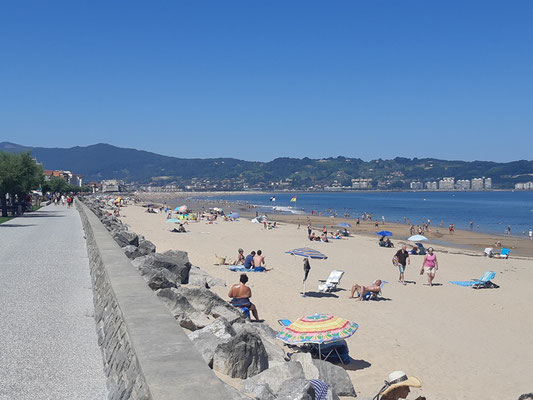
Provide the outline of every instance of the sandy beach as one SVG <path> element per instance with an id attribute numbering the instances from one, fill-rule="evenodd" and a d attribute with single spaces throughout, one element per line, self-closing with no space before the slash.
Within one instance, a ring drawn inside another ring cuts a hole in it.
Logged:
<path id="1" fill-rule="evenodd" d="M 215 264 L 215 254 L 235 259 L 239 246 L 248 254 L 252 250 L 262 249 L 270 272 L 249 274 L 253 297 L 261 318 L 277 330 L 279 318 L 294 319 L 317 312 L 334 314 L 359 323 L 359 331 L 347 341 L 353 361 L 346 366 L 359 397 L 372 397 L 392 370 L 403 370 L 422 379 L 423 388 L 411 390 L 410 399 L 424 394 L 429 399 L 516 399 L 520 394 L 532 391 L 533 377 L 529 369 L 533 354 L 533 323 L 530 317 L 533 311 L 533 292 L 530 287 L 533 276 L 532 260 L 525 257 L 529 245 L 523 242 L 519 257 L 504 260 L 483 258 L 476 246 L 495 243 L 490 235 L 477 234 L 469 237 L 473 249 L 464 249 L 442 245 L 436 246 L 439 267 L 433 288 L 426 285 L 426 277 L 419 274 L 423 256 L 412 256 L 405 279 L 412 282 L 404 286 L 398 283 L 398 270 L 390 263 L 396 249 L 378 248 L 373 223 L 345 240 L 334 240 L 329 243 L 311 242 L 307 240 L 305 217 L 300 216 L 303 225 L 298 230 L 294 217 L 274 216 L 280 222 L 276 229 L 267 230 L 245 218 L 232 222 L 219 221 L 211 224 L 204 221 L 187 224 L 187 234 L 172 234 L 163 214 L 147 214 L 144 208 L 130 205 L 122 209 L 122 220 L 134 231 L 154 242 L 159 252 L 171 249 L 187 250 L 191 262 L 212 275 L 226 280 L 228 288 L 214 287 L 214 291 L 226 300 L 229 286 L 238 281 L 239 275 Z M 307 285 L 307 297 L 302 297 L 302 258 L 285 254 L 288 249 L 309 246 L 326 254 L 328 260 L 311 260 L 311 271 Z M 348 297 L 352 283 L 367 284 L 378 278 L 388 281 L 383 290 L 383 300 L 359 302 Z M 449 280 L 467 280 L 481 277 L 486 270 L 495 271 L 499 289 L 475 290 L 450 284 Z M 326 279 L 333 268 L 345 271 L 339 291 L 323 295 L 317 291 L 318 279 Z M 407 226 L 387 224 L 385 228 L 396 233 L 392 240 L 398 247 L 403 242 L 394 237 L 408 235 Z M 320 227 L 325 221 L 313 218 L 313 225 Z"/>

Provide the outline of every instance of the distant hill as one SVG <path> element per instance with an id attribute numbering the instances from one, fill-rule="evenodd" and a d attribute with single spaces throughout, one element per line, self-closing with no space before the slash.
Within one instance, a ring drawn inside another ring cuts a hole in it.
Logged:
<path id="1" fill-rule="evenodd" d="M 230 158 L 188 159 L 165 156 L 145 151 L 118 147 L 102 143 L 84 147 L 58 148 L 29 147 L 3 141 L 0 145 L 0 151 L 17 152 L 31 151 L 32 155 L 48 169 L 64 169 L 83 175 L 85 181 L 117 178 L 129 182 L 146 183 L 155 182 L 164 184 L 173 183 L 184 185 L 203 180 L 211 183 L 224 182 L 225 188 L 240 188 L 244 187 L 304 189 L 315 185 L 322 186 L 340 185 L 349 187 L 353 178 L 365 178 L 373 180 L 373 188 L 394 189 L 406 189 L 412 180 L 431 181 L 444 177 L 455 177 L 455 179 L 470 179 L 483 176 L 492 178 L 494 188 L 512 188 L 515 182 L 533 181 L 533 162 L 524 160 L 505 163 L 482 161 L 451 161 L 428 158 L 421 159 L 397 158 L 390 160 L 373 160 L 368 162 L 355 158 L 338 157 L 318 160 L 314 159 L 279 158 L 268 162 L 252 162 Z"/>

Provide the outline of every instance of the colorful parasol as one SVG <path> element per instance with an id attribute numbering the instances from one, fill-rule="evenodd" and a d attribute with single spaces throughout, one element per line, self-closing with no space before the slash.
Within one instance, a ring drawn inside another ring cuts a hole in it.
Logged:
<path id="1" fill-rule="evenodd" d="M 300 248 L 292 250 L 286 252 L 286 254 L 296 255 L 304 257 L 307 257 L 315 259 L 327 259 L 328 257 L 324 254 L 316 250 L 306 247 L 302 248 Z"/>
<path id="2" fill-rule="evenodd" d="M 282 330 L 277 336 L 277 338 L 288 344 L 294 344 L 313 343 L 320 344 L 328 342 L 332 342 L 348 338 L 354 334 L 358 328 L 358 324 L 339 317 L 328 314 L 315 314 L 307 317 L 300 318 Z"/>

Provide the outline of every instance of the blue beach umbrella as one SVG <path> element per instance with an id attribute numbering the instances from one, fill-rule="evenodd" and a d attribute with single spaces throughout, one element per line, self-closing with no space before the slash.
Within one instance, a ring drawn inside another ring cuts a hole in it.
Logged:
<path id="1" fill-rule="evenodd" d="M 347 228 L 351 227 L 351 224 L 343 222 L 340 223 L 336 225 L 339 227 Z"/>
<path id="2" fill-rule="evenodd" d="M 300 248 L 292 250 L 286 252 L 286 254 L 296 255 L 298 256 L 307 257 L 315 259 L 327 259 L 328 257 L 324 254 L 316 250 L 306 247 L 302 248 Z"/>
<path id="3" fill-rule="evenodd" d="M 234 219 L 236 219 L 240 217 L 240 214 L 236 212 L 234 212 L 230 214 L 229 213 L 228 217 Z"/>
<path id="4" fill-rule="evenodd" d="M 376 233 L 378 234 L 376 235 L 385 236 L 391 236 L 393 235 L 392 232 L 388 231 L 381 231 Z"/>

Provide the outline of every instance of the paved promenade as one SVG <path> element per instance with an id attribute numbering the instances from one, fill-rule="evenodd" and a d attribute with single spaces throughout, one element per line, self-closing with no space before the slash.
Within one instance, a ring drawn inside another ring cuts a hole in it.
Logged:
<path id="1" fill-rule="evenodd" d="M 80 219 L 77 209 L 51 205 L 31 214 L 0 224 L 0 399 L 70 399 L 105 399 L 107 395 L 100 351 L 95 330 L 93 301 L 86 246 Z"/>

